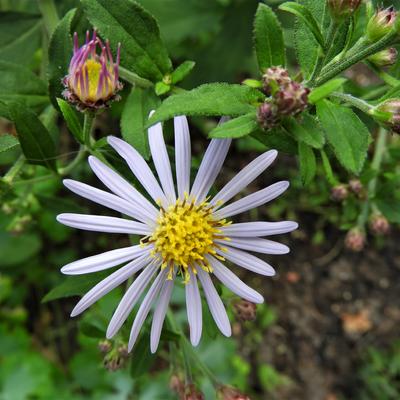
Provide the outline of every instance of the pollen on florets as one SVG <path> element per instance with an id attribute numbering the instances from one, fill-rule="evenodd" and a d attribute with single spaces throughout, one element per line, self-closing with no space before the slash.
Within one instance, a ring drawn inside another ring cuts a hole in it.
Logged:
<path id="1" fill-rule="evenodd" d="M 73 55 L 70 62 L 68 74 L 63 80 L 65 88 L 63 95 L 69 102 L 75 104 L 79 110 L 104 108 L 108 106 L 110 102 L 119 99 L 117 92 L 122 89 L 122 84 L 119 79 L 120 45 L 118 45 L 116 61 L 114 62 L 111 52 L 108 40 L 104 44 L 94 31 L 92 39 L 89 41 L 89 33 L 87 32 L 85 45 L 79 47 L 77 34 L 74 35 L 74 48 Z M 96 53 L 98 48 L 100 49 L 100 54 Z"/>
<path id="2" fill-rule="evenodd" d="M 142 243 L 151 243 L 155 246 L 151 254 L 155 257 L 160 257 L 162 262 L 162 268 L 169 268 L 168 279 L 172 279 L 174 267 L 178 267 L 179 271 L 182 275 L 186 284 L 190 278 L 189 268 L 193 273 L 197 273 L 198 266 L 207 272 L 212 272 L 212 268 L 206 256 L 211 255 L 215 257 L 220 258 L 216 253 L 216 249 L 224 249 L 214 242 L 217 239 L 225 239 L 220 228 L 229 223 L 224 219 L 216 219 L 213 213 L 213 208 L 206 200 L 198 204 L 194 200 L 190 199 L 186 196 L 184 200 L 178 199 L 175 205 L 171 205 L 166 209 L 161 208 L 156 227 L 152 235 L 148 236 Z"/>

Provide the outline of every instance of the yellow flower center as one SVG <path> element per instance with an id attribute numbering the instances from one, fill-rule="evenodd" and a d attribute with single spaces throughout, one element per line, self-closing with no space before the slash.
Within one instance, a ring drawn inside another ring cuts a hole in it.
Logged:
<path id="1" fill-rule="evenodd" d="M 178 267 L 178 271 L 183 275 L 185 284 L 190 280 L 189 267 L 195 273 L 197 273 L 196 267 L 200 267 L 208 272 L 212 272 L 212 268 L 205 256 L 210 255 L 220 258 L 216 253 L 216 248 L 223 248 L 214 242 L 217 239 L 226 239 L 221 233 L 220 228 L 228 224 L 225 219 L 219 220 L 215 219 L 212 213 L 213 209 L 206 201 L 196 205 L 193 201 L 189 201 L 187 197 L 185 200 L 177 200 L 176 204 L 169 206 L 167 210 L 161 209 L 158 224 L 152 235 L 148 237 L 146 241 L 154 244 L 153 255 L 161 257 L 162 263 L 162 268 L 169 268 L 168 279 L 172 279 L 174 266 Z"/>

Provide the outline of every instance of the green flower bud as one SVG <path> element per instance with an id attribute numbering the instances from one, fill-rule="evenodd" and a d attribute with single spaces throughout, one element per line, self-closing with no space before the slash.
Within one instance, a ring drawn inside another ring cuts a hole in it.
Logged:
<path id="1" fill-rule="evenodd" d="M 328 6 L 331 14 L 333 18 L 337 20 L 341 20 L 346 18 L 355 13 L 355 12 L 361 4 L 361 0 L 327 0 Z"/>
<path id="2" fill-rule="evenodd" d="M 396 133 L 400 133 L 400 99 L 397 98 L 393 99 L 389 99 L 380 104 L 372 111 L 372 115 L 386 126 L 391 129 Z"/>
<path id="3" fill-rule="evenodd" d="M 374 54 L 368 58 L 368 60 L 377 66 L 381 67 L 390 66 L 396 63 L 397 59 L 398 53 L 396 49 L 392 47 L 393 48 L 390 48 L 386 49 Z"/>
<path id="4" fill-rule="evenodd" d="M 371 42 L 375 42 L 388 34 L 394 28 L 397 18 L 397 13 L 393 7 L 390 7 L 385 9 L 381 9 L 375 13 L 369 21 L 367 27 L 367 37 Z"/>

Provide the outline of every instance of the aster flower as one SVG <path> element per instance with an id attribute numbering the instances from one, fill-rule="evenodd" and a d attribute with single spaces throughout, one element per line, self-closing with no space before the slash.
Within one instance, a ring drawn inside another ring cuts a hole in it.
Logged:
<path id="1" fill-rule="evenodd" d="M 81 47 L 79 47 L 77 33 L 74 34 L 74 46 L 73 55 L 70 62 L 68 74 L 63 80 L 65 88 L 63 95 L 68 101 L 76 105 L 79 110 L 105 108 L 112 100 L 118 100 L 117 92 L 123 87 L 119 79 L 120 45 L 118 45 L 116 61 L 114 63 L 108 39 L 104 44 L 94 31 L 91 41 L 89 38 L 89 32 L 86 33 L 86 43 Z M 96 54 L 99 47 L 101 54 Z"/>
<path id="2" fill-rule="evenodd" d="M 211 279 L 212 275 L 238 296 L 253 303 L 263 303 L 263 297 L 239 279 L 223 262 L 227 260 L 241 267 L 265 276 L 271 276 L 276 273 L 269 264 L 248 252 L 267 254 L 286 254 L 289 250 L 287 246 L 261 237 L 289 232 L 297 228 L 297 224 L 292 221 L 231 223 L 231 217 L 267 203 L 282 194 L 290 184 L 286 181 L 278 182 L 236 201 L 226 204 L 257 177 L 273 162 L 277 155 L 275 150 L 268 151 L 256 158 L 223 187 L 212 199 L 207 196 L 222 166 L 231 143 L 231 139 L 213 139 L 208 147 L 192 185 L 190 185 L 191 150 L 189 132 L 186 116 L 174 118 L 175 137 L 176 190 L 160 122 L 148 130 L 149 143 L 154 165 L 158 175 L 158 181 L 145 161 L 135 149 L 121 139 L 110 136 L 108 142 L 126 162 L 151 199 L 149 200 L 117 173 L 93 156 L 89 157 L 89 163 L 94 173 L 112 193 L 69 179 L 64 181 L 65 186 L 76 194 L 130 217 L 126 219 L 106 216 L 74 214 L 62 214 L 57 217 L 58 221 L 70 227 L 92 231 L 143 235 L 140 244 L 110 251 L 76 261 L 64 266 L 61 271 L 66 274 L 74 275 L 90 273 L 107 269 L 125 263 L 126 265 L 116 270 L 86 293 L 71 312 L 72 317 L 80 314 L 107 293 L 137 273 L 141 271 L 125 293 L 114 313 L 108 326 L 106 336 L 111 339 L 122 326 L 145 290 L 150 286 L 137 313 L 132 327 L 128 346 L 130 351 L 134 345 L 140 330 L 153 305 L 154 309 L 150 339 L 151 352 L 155 352 L 158 346 L 162 328 L 175 281 L 181 276 L 185 285 L 187 311 L 191 342 L 195 346 L 199 343 L 202 330 L 202 307 L 199 284 L 201 284 L 208 306 L 217 326 L 225 336 L 231 336 L 231 326 L 223 303 L 217 292 Z"/>

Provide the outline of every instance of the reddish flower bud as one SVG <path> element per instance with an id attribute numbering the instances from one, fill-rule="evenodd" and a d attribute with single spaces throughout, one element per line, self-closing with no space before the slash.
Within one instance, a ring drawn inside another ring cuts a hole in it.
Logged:
<path id="1" fill-rule="evenodd" d="M 249 301 L 242 299 L 239 300 L 234 303 L 234 308 L 236 316 L 242 321 L 253 321 L 256 317 L 256 308 L 257 310 L 256 304 L 253 303 Z"/>
<path id="2" fill-rule="evenodd" d="M 381 67 L 390 66 L 396 63 L 397 59 L 398 53 L 396 49 L 392 47 L 381 51 L 369 57 L 368 60 L 377 66 Z"/>
<path id="3" fill-rule="evenodd" d="M 104 354 L 108 353 L 112 348 L 112 345 L 110 341 L 108 340 L 103 340 L 98 343 L 98 345 L 99 351 Z"/>
<path id="4" fill-rule="evenodd" d="M 364 188 L 360 180 L 358 179 L 353 179 L 349 181 L 349 187 L 351 191 L 357 195 L 361 195 L 364 189 Z"/>
<path id="5" fill-rule="evenodd" d="M 348 232 L 345 239 L 345 247 L 350 250 L 355 252 L 359 252 L 362 251 L 365 245 L 365 233 L 360 229 L 356 227 L 348 231 Z"/>
<path id="6" fill-rule="evenodd" d="M 79 110 L 104 108 L 108 106 L 110 102 L 119 98 L 116 93 L 123 87 L 119 79 L 120 46 L 118 46 L 116 60 L 114 63 L 108 40 L 104 44 L 97 36 L 95 31 L 91 40 L 89 40 L 89 34 L 87 31 L 86 42 L 82 47 L 79 48 L 77 34 L 74 35 L 74 48 L 73 55 L 70 62 L 68 74 L 63 81 L 65 88 L 63 95 L 68 101 L 76 105 Z M 100 54 L 96 54 L 99 46 Z"/>
<path id="7" fill-rule="evenodd" d="M 292 81 L 289 75 L 287 70 L 281 67 L 269 67 L 265 72 L 262 77 L 263 83 L 263 89 L 266 95 L 273 95 L 280 87 L 284 87 Z"/>
<path id="8" fill-rule="evenodd" d="M 194 384 L 190 384 L 186 386 L 184 394 L 183 400 L 204 400 L 204 395 L 196 388 Z"/>
<path id="9" fill-rule="evenodd" d="M 361 4 L 361 0 L 327 0 L 328 6 L 331 14 L 333 18 L 337 20 L 341 20 L 346 18 L 353 14 Z"/>
<path id="10" fill-rule="evenodd" d="M 400 99 L 389 99 L 382 103 L 377 106 L 376 109 L 378 112 L 382 112 L 388 114 L 387 117 L 385 115 L 385 119 L 379 118 L 388 128 L 392 129 L 395 133 L 400 133 Z"/>
<path id="11" fill-rule="evenodd" d="M 308 95 L 310 90 L 299 83 L 293 81 L 288 84 L 280 89 L 275 95 L 277 108 L 278 108 L 278 115 L 290 115 L 294 116 L 303 111 L 307 108 L 308 104 Z"/>
<path id="12" fill-rule="evenodd" d="M 372 43 L 377 41 L 386 35 L 394 28 L 396 21 L 397 17 L 397 13 L 393 6 L 388 8 L 378 10 L 372 17 L 368 23 L 367 28 L 367 36 Z"/>
<path id="13" fill-rule="evenodd" d="M 337 202 L 341 202 L 347 198 L 348 196 L 348 192 L 347 185 L 343 184 L 339 184 L 331 189 L 331 199 Z"/>
<path id="14" fill-rule="evenodd" d="M 172 375 L 170 379 L 169 386 L 171 390 L 175 392 L 181 397 L 185 396 L 184 395 L 185 387 L 184 383 L 180 377 L 176 375 Z"/>
<path id="15" fill-rule="evenodd" d="M 228 386 L 223 386 L 218 389 L 217 395 L 218 393 L 218 399 L 223 400 L 251 400 L 249 396 L 245 395 L 235 388 Z"/>
<path id="16" fill-rule="evenodd" d="M 277 122 L 277 115 L 276 106 L 270 103 L 266 102 L 259 106 L 259 107 L 257 111 L 257 119 L 260 126 L 264 129 L 268 129 L 274 126 Z"/>
<path id="17" fill-rule="evenodd" d="M 370 232 L 377 236 L 383 236 L 389 234 L 390 230 L 390 225 L 388 221 L 382 214 L 378 213 L 372 215 L 370 220 L 369 223 Z"/>

